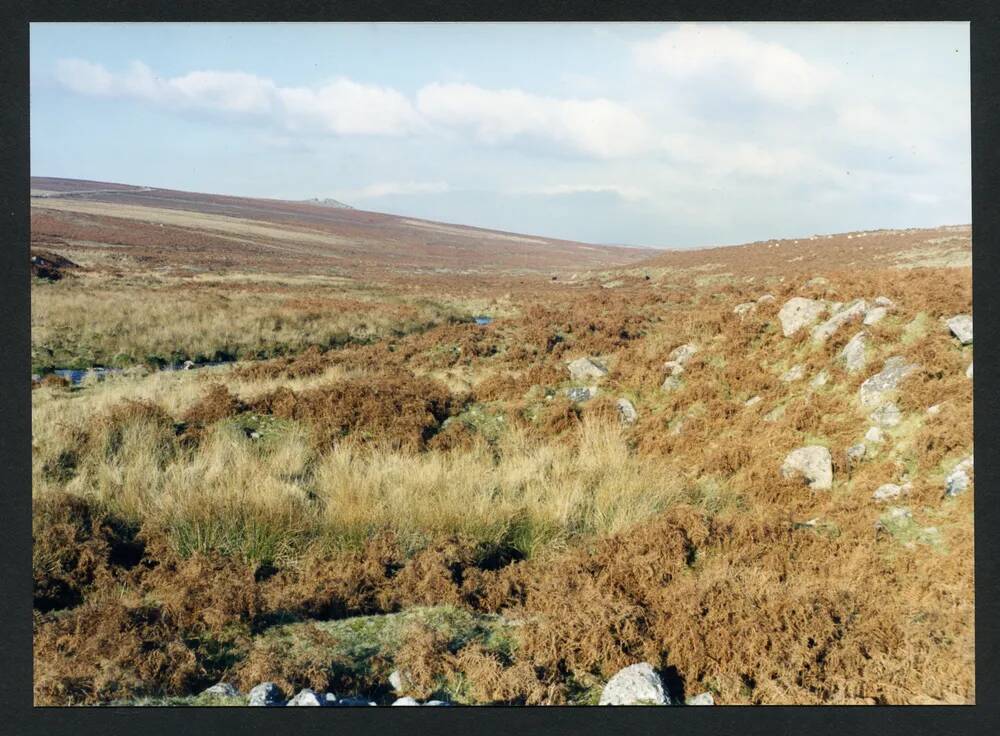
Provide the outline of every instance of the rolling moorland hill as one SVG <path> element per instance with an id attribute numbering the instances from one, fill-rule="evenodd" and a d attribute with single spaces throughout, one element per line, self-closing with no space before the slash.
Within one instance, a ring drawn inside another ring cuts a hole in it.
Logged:
<path id="1" fill-rule="evenodd" d="M 489 239 L 490 232 L 466 228 L 435 234 L 386 215 L 289 203 L 262 203 L 170 193 L 151 206 L 130 190 L 33 199 L 32 426 L 35 703 L 241 704 L 255 685 L 277 703 L 311 688 L 322 703 L 387 704 L 401 697 L 459 703 L 597 704 L 620 669 L 654 680 L 640 700 L 734 704 L 975 703 L 974 658 L 971 230 L 968 226 L 850 233 L 687 251 L 657 252 Z M 448 260 L 441 236 L 463 260 Z"/>

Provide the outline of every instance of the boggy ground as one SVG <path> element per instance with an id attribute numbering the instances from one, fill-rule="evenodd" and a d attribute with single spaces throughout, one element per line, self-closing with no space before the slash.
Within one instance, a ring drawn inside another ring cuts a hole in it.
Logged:
<path id="1" fill-rule="evenodd" d="M 363 286 L 233 269 L 215 276 L 204 310 L 222 325 L 278 298 L 294 320 L 313 309 L 315 317 L 274 340 L 281 348 L 232 365 L 173 373 L 135 370 L 75 387 L 52 381 L 33 390 L 33 483 L 35 700 L 37 704 L 182 703 L 220 679 L 247 689 L 261 681 L 392 700 L 387 674 L 405 672 L 404 694 L 470 703 L 595 703 L 604 682 L 622 666 L 648 660 L 687 693 L 711 691 L 717 703 L 974 703 L 973 491 L 946 498 L 945 477 L 972 449 L 971 346 L 962 347 L 940 319 L 971 312 L 971 274 L 954 230 L 883 233 L 871 268 L 841 268 L 854 239 L 836 238 L 837 259 L 778 260 L 767 243 L 664 266 L 664 259 L 598 272 L 402 277 L 391 272 Z M 805 331 L 783 338 L 777 312 L 792 295 L 842 302 L 886 296 L 896 305 L 869 333 L 865 369 L 850 374 L 837 354 L 862 325 L 849 323 L 820 345 Z M 894 397 L 903 417 L 855 463 L 846 456 L 872 424 L 858 401 L 858 386 L 895 354 L 920 365 Z M 112 250 L 49 247 L 80 265 L 57 282 L 34 284 L 35 324 L 52 325 L 57 295 L 96 299 L 88 285 L 119 278 L 105 267 Z M 833 489 L 818 492 L 778 472 L 789 450 L 818 443 L 831 449 Z M 129 328 L 82 337 L 83 326 L 61 330 L 65 346 L 100 345 L 100 354 L 129 353 Z M 158 272 L 149 293 L 200 294 L 205 276 Z M 670 351 L 688 342 L 697 346 L 673 390 L 662 389 Z M 603 379 L 573 382 L 565 364 L 588 355 L 609 368 Z M 328 340 L 351 314 L 381 325 L 362 340 Z M 887 505 L 871 498 L 880 484 L 910 482 L 910 495 Z M 126 258 L 119 267 L 137 295 L 150 275 Z M 414 330 L 395 328 L 408 307 L 431 310 Z M 206 339 L 189 319 L 172 326 L 180 342 Z M 877 525 L 892 505 L 909 507 L 913 518 Z M 565 389 L 596 384 L 597 397 L 574 403 Z M 632 401 L 639 419 L 625 425 L 614 402 Z M 775 296 L 741 317 L 732 310 L 767 293 Z M 805 368 L 801 381 L 780 380 L 793 364 Z M 497 318 L 487 326 L 469 320 L 483 311 Z M 810 382 L 825 369 L 826 385 Z"/>

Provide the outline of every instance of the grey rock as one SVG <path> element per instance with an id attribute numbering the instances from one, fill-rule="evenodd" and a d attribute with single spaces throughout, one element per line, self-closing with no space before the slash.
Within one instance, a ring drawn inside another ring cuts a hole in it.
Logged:
<path id="1" fill-rule="evenodd" d="M 861 461 L 865 457 L 867 450 L 865 443 L 858 443 L 848 448 L 846 452 L 847 457 L 850 464 L 855 465 Z"/>
<path id="2" fill-rule="evenodd" d="M 714 706 L 714 698 L 710 692 L 704 692 L 685 699 L 685 705 L 690 706 Z"/>
<path id="3" fill-rule="evenodd" d="M 572 379 L 580 381 L 593 378 L 598 379 L 606 375 L 609 371 L 603 365 L 594 359 L 586 357 L 582 357 L 570 362 L 567 366 Z"/>
<path id="4" fill-rule="evenodd" d="M 660 388 L 665 391 L 673 391 L 679 388 L 682 384 L 681 379 L 676 375 L 671 375 L 666 377 Z"/>
<path id="5" fill-rule="evenodd" d="M 826 305 L 821 301 L 799 297 L 793 297 L 784 304 L 778 314 L 784 336 L 789 337 L 801 329 L 814 323 L 823 313 L 826 309 Z"/>
<path id="6" fill-rule="evenodd" d="M 754 406 L 762 401 L 762 398 L 758 395 L 752 397 L 745 401 L 744 406 L 746 407 L 750 407 Z"/>
<path id="7" fill-rule="evenodd" d="M 811 388 L 816 389 L 826 385 L 829 381 L 829 372 L 824 369 L 819 372 L 813 379 L 811 379 L 809 384 Z"/>
<path id="8" fill-rule="evenodd" d="M 900 485 L 888 483 L 878 487 L 873 494 L 872 498 L 877 502 L 882 502 L 895 499 L 903 495 L 908 495 L 913 487 L 909 484 Z"/>
<path id="9" fill-rule="evenodd" d="M 612 677 L 604 687 L 599 701 L 599 705 L 635 705 L 646 704 L 667 705 L 671 704 L 660 677 L 650 664 L 644 662 L 629 666 L 621 670 Z"/>
<path id="10" fill-rule="evenodd" d="M 869 428 L 865 435 L 865 440 L 874 443 L 880 443 L 884 441 L 884 436 L 881 428 L 876 426 Z"/>
<path id="11" fill-rule="evenodd" d="M 863 324 L 867 326 L 874 325 L 886 317 L 888 313 L 887 307 L 877 306 L 869 309 L 865 314 Z"/>
<path id="12" fill-rule="evenodd" d="M 224 682 L 220 682 L 206 689 L 202 693 L 203 695 L 207 695 L 227 697 L 235 697 L 240 695 L 239 691 L 232 684 Z"/>
<path id="13" fill-rule="evenodd" d="M 969 489 L 972 481 L 969 476 L 969 472 L 973 471 L 974 467 L 973 455 L 969 457 L 957 464 L 945 480 L 945 491 L 947 496 L 954 497 Z"/>
<path id="14" fill-rule="evenodd" d="M 958 339 L 962 345 L 972 344 L 973 340 L 973 321 L 971 316 L 967 315 L 957 315 L 947 320 L 947 325 L 952 334 Z"/>
<path id="15" fill-rule="evenodd" d="M 631 401 L 626 398 L 619 398 L 616 403 L 617 408 L 619 412 L 620 418 L 623 423 L 629 425 L 633 424 L 637 421 L 638 417 L 637 411 Z"/>
<path id="16" fill-rule="evenodd" d="M 863 330 L 853 336 L 840 352 L 839 356 L 845 363 L 846 370 L 850 373 L 855 373 L 863 369 L 866 363 L 867 335 Z"/>
<path id="17" fill-rule="evenodd" d="M 800 380 L 805 377 L 805 368 L 801 364 L 790 367 L 779 379 L 784 382 L 792 382 Z"/>
<path id="18" fill-rule="evenodd" d="M 598 393 L 598 389 L 595 387 L 574 387 L 566 389 L 565 394 L 571 401 L 579 403 L 587 401 L 595 397 Z"/>
<path id="19" fill-rule="evenodd" d="M 973 379 L 973 364 L 971 361 L 965 373 L 966 377 L 970 379 Z"/>
<path id="20" fill-rule="evenodd" d="M 185 360 L 182 365 L 182 370 L 190 370 L 195 367 L 195 363 L 190 360 Z"/>
<path id="21" fill-rule="evenodd" d="M 419 706 L 420 704 L 418 701 L 411 697 L 406 696 L 399 698 L 392 703 L 392 706 Z"/>
<path id="22" fill-rule="evenodd" d="M 398 692 L 403 690 L 406 683 L 406 679 L 402 672 L 398 669 L 394 669 L 390 674 L 388 678 L 389 683 L 393 689 Z"/>
<path id="23" fill-rule="evenodd" d="M 803 284 L 803 288 L 817 287 L 822 286 L 826 286 L 830 284 L 829 280 L 822 276 L 818 276 L 812 278 Z"/>
<path id="24" fill-rule="evenodd" d="M 250 690 L 248 698 L 248 706 L 274 706 L 283 703 L 283 695 L 280 689 L 275 683 L 269 681 L 259 684 Z"/>
<path id="25" fill-rule="evenodd" d="M 920 367 L 914 364 L 907 364 L 904 358 L 899 356 L 895 356 L 886 360 L 881 371 L 867 379 L 861 386 L 859 390 L 859 399 L 863 407 L 873 408 L 882 403 L 883 395 L 896 389 L 901 381 L 911 373 Z"/>
<path id="26" fill-rule="evenodd" d="M 780 469 L 781 475 L 786 478 L 803 477 L 812 490 L 827 490 L 831 488 L 833 476 L 832 459 L 828 448 L 818 445 L 813 445 L 795 449 L 787 455 Z"/>
<path id="27" fill-rule="evenodd" d="M 323 705 L 329 707 L 336 706 L 338 702 L 337 696 L 333 693 L 328 692 L 323 695 Z"/>
<path id="28" fill-rule="evenodd" d="M 673 361 L 682 366 L 688 362 L 691 357 L 698 352 L 698 348 L 694 344 L 688 343 L 675 348 L 668 356 L 668 360 Z"/>
<path id="29" fill-rule="evenodd" d="M 884 296 L 879 296 L 874 299 L 874 304 L 880 307 L 884 307 L 890 309 L 895 308 L 895 303 L 890 299 Z"/>
<path id="30" fill-rule="evenodd" d="M 672 360 L 669 360 L 665 362 L 663 367 L 668 371 L 670 375 L 675 376 L 679 376 L 684 372 L 684 368 L 682 364 Z"/>
<path id="31" fill-rule="evenodd" d="M 906 507 L 890 507 L 885 514 L 881 516 L 875 524 L 875 529 L 884 531 L 889 530 L 890 526 L 908 526 L 912 521 L 912 513 L 910 509 Z"/>
<path id="32" fill-rule="evenodd" d="M 296 706 L 307 706 L 318 707 L 324 704 L 319 695 L 309 688 L 306 688 L 299 691 L 292 699 L 288 701 L 287 706 L 293 707 Z"/>
<path id="33" fill-rule="evenodd" d="M 776 300 L 773 294 L 764 294 L 757 299 L 757 304 L 762 304 L 774 302 Z"/>
<path id="34" fill-rule="evenodd" d="M 784 416 L 786 409 L 786 405 L 781 405 L 776 407 L 762 417 L 763 421 L 772 423 L 777 421 Z"/>
<path id="35" fill-rule="evenodd" d="M 736 305 L 733 310 L 733 313 L 741 317 L 755 310 L 756 306 L 756 302 L 747 302 Z"/>
<path id="36" fill-rule="evenodd" d="M 438 700 L 430 700 L 426 702 L 425 701 L 424 706 L 436 706 L 440 707 L 443 706 L 447 707 L 452 705 L 450 702 Z"/>
<path id="37" fill-rule="evenodd" d="M 902 422 L 902 415 L 898 407 L 893 403 L 888 403 L 881 406 L 869 415 L 872 422 L 881 427 L 896 427 Z"/>
<path id="38" fill-rule="evenodd" d="M 942 404 L 938 403 L 927 408 L 926 414 L 931 417 L 937 416 L 941 412 L 942 408 Z"/>
<path id="39" fill-rule="evenodd" d="M 835 312 L 833 316 L 815 328 L 812 332 L 812 337 L 815 342 L 823 342 L 831 336 L 842 326 L 856 319 L 862 318 L 867 310 L 867 304 L 864 299 L 859 299 Z"/>

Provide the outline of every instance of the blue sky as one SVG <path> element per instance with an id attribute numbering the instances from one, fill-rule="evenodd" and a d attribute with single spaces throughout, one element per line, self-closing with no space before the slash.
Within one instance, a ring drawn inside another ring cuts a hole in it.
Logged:
<path id="1" fill-rule="evenodd" d="M 581 24 L 33 24 L 31 28 L 31 173 L 238 195 L 286 198 L 334 197 L 360 208 L 591 242 L 684 247 L 872 228 L 928 226 L 971 222 L 968 23 Z"/>

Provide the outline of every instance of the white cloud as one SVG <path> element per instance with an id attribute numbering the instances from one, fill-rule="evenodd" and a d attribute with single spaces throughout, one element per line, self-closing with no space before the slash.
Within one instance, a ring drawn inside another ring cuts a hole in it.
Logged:
<path id="1" fill-rule="evenodd" d="M 489 144 L 507 143 L 522 137 L 557 144 L 587 155 L 600 158 L 626 157 L 642 152 L 651 144 L 650 130 L 644 120 L 634 112 L 621 104 L 602 98 L 583 100 L 546 97 L 531 94 L 518 89 L 489 90 L 472 84 L 445 84 L 433 83 L 422 88 L 417 94 L 417 109 L 430 121 L 444 126 L 470 130 L 479 141 Z"/>
<path id="2" fill-rule="evenodd" d="M 743 31 L 717 24 L 690 24 L 686 23 L 652 40 L 638 43 L 633 48 L 634 58 L 643 67 L 653 70 L 670 78 L 695 80 L 710 76 L 728 78 L 735 83 L 747 86 L 766 100 L 795 107 L 805 106 L 819 99 L 835 76 L 833 70 L 811 63 L 799 54 L 779 44 L 762 41 Z"/>
<path id="3" fill-rule="evenodd" d="M 354 190 L 347 190 L 337 194 L 338 198 L 349 200 L 373 199 L 393 195 L 435 194 L 448 192 L 452 189 L 447 183 L 438 181 L 428 182 L 413 181 L 401 182 L 388 181 L 376 183 Z"/>
<path id="4" fill-rule="evenodd" d="M 586 193 L 604 193 L 613 194 L 627 201 L 637 201 L 650 198 L 650 194 L 645 190 L 639 187 L 631 185 L 603 184 L 560 184 L 534 188 L 516 189 L 509 193 L 514 194 L 538 195 L 551 196 L 559 196 Z"/>
<path id="5" fill-rule="evenodd" d="M 420 128 L 419 116 L 404 95 L 390 88 L 363 84 L 344 78 L 338 78 L 317 89 L 278 86 L 272 80 L 243 72 L 201 70 L 166 79 L 158 76 L 142 62 L 133 62 L 126 73 L 114 74 L 100 65 L 77 59 L 63 59 L 56 64 L 56 79 L 66 87 L 81 94 L 137 99 L 170 109 L 199 112 L 210 112 L 269 120 L 279 128 L 296 133 L 321 132 L 339 135 L 402 135 Z"/>

